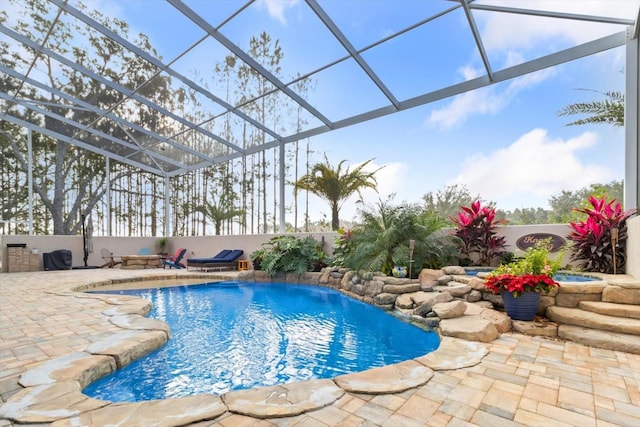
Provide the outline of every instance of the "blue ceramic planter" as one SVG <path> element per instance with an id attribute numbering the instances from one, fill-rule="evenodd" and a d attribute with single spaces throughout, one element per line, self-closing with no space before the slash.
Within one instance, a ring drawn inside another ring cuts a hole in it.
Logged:
<path id="1" fill-rule="evenodd" d="M 535 317 L 540 298 L 540 294 L 536 292 L 526 292 L 522 294 L 516 299 L 510 292 L 501 291 L 501 294 L 506 312 L 512 320 L 532 321 Z"/>
<path id="2" fill-rule="evenodd" d="M 392 270 L 392 275 L 395 277 L 399 278 L 403 278 L 407 276 L 407 268 L 402 266 L 395 266 Z"/>

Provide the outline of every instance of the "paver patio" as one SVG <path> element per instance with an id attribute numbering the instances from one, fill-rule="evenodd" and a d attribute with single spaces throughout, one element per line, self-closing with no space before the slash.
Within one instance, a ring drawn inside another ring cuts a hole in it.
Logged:
<path id="1" fill-rule="evenodd" d="M 364 394 L 346 393 L 332 405 L 293 417 L 265 419 L 261 420 L 228 412 L 215 419 L 191 424 L 199 426 L 448 426 L 480 425 L 485 426 L 632 426 L 640 426 L 640 355 L 592 348 L 573 343 L 509 333 L 486 345 L 489 351 L 478 365 L 461 369 L 436 372 L 426 384 L 400 393 Z M 77 352 L 120 331 L 103 313 L 108 306 L 105 302 L 92 298 L 75 297 L 71 292 L 50 293 L 51 290 L 91 283 L 132 278 L 163 278 L 185 277 L 192 273 L 157 270 L 128 271 L 116 269 L 0 274 L 0 405 L 22 388 L 18 383 L 19 376 L 24 372 L 58 356 Z M 14 425 L 8 419 L 0 419 L 0 427 Z"/>

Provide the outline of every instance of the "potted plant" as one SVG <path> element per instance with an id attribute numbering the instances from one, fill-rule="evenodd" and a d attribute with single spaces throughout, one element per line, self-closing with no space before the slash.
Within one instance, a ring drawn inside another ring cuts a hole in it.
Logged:
<path id="1" fill-rule="evenodd" d="M 561 286 L 553 279 L 553 275 L 560 269 L 563 255 L 562 250 L 554 260 L 550 258 L 548 242 L 543 241 L 530 248 L 525 252 L 524 256 L 506 264 L 501 265 L 488 275 L 485 284 L 486 289 L 495 294 L 501 294 L 506 312 L 513 320 L 521 320 L 530 321 L 534 319 L 537 309 L 541 293 L 548 293 L 552 288 Z"/>
<path id="2" fill-rule="evenodd" d="M 158 250 L 158 254 L 167 256 L 168 238 L 166 237 L 161 237 L 157 240 L 156 245 Z"/>

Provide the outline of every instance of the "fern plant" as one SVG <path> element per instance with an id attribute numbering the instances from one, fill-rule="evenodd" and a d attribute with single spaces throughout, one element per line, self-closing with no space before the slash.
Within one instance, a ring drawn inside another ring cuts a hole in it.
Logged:
<path id="1" fill-rule="evenodd" d="M 255 259 L 259 259 L 259 267 L 272 276 L 278 273 L 294 273 L 301 274 L 309 271 L 313 271 L 324 265 L 326 266 L 327 256 L 322 249 L 319 243 L 311 236 L 304 238 L 298 238 L 288 235 L 274 236 L 267 242 L 263 244 L 261 248 L 253 252 L 250 256 L 256 265 Z"/>

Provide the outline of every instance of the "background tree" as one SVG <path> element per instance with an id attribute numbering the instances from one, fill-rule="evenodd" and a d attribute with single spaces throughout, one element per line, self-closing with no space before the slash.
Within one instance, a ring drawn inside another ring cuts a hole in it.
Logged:
<path id="1" fill-rule="evenodd" d="M 13 137 L 7 132 L 0 130 L 0 214 L 0 233 L 3 234 L 20 233 L 18 232 L 26 233 L 28 230 L 25 223 L 28 218 L 28 189 L 26 179 L 26 175 L 14 159 L 13 150 L 9 142 Z M 2 127 L 11 127 L 11 124 L 3 122 Z"/>
<path id="2" fill-rule="evenodd" d="M 61 54 L 70 58 L 80 66 L 96 73 L 109 76 L 115 83 L 131 88 L 162 103 L 173 99 L 161 77 L 141 88 L 140 84 L 156 72 L 155 67 L 117 43 L 97 34 L 79 21 L 60 20 L 50 31 L 51 4 L 36 0 L 27 0 L 23 8 L 16 8 L 15 23 L 9 23 L 7 13 L 0 14 L 0 23 L 18 27 L 33 40 L 45 40 Z M 90 213 L 105 194 L 106 169 L 104 157 L 81 149 L 62 140 L 41 136 L 34 142 L 34 191 L 49 214 L 54 234 L 76 234 L 81 226 L 80 217 Z M 47 72 L 49 83 L 53 88 L 69 93 L 104 110 L 109 110 L 133 122 L 153 123 L 158 114 L 147 107 L 132 109 L 131 105 L 118 104 L 119 96 L 115 91 L 75 69 L 61 66 L 45 55 L 33 57 L 16 53 L 8 43 L 1 43 L 0 48 L 0 61 L 17 69 L 25 69 L 35 66 Z M 92 141 L 86 135 L 78 134 L 63 119 L 86 123 L 103 132 L 121 137 L 140 137 L 137 131 L 131 130 L 127 135 L 122 128 L 100 119 L 99 114 L 89 109 L 71 108 L 67 101 L 53 93 L 38 93 L 24 86 L 22 91 L 30 91 L 28 97 L 42 103 L 49 110 L 43 119 L 24 117 L 25 120 L 44 120 L 44 125 L 53 132 L 83 140 Z M 87 12 L 95 20 L 157 56 L 144 35 L 130 36 L 128 24 L 118 19 L 109 19 L 97 10 Z M 24 134 L 14 133 L 13 156 L 21 169 L 26 171 L 27 160 L 24 156 L 26 143 Z M 78 49 L 74 44 L 76 39 L 85 40 L 90 49 Z M 18 84 L 6 77 L 1 85 Z M 127 64 L 127 68 L 117 68 L 114 64 Z M 164 124 L 158 122 L 158 132 Z"/>
<path id="3" fill-rule="evenodd" d="M 512 212 L 507 212 L 504 217 L 508 220 L 510 225 L 519 225 L 542 224 L 546 224 L 550 223 L 549 218 L 550 211 L 544 209 L 540 207 L 536 208 L 530 207 L 532 208 L 517 208 Z"/>
<path id="4" fill-rule="evenodd" d="M 103 157 L 50 137 L 34 134 L 35 193 L 34 206 L 36 233 L 74 234 L 79 230 L 81 214 L 91 213 L 103 222 L 96 225 L 97 235 L 106 230 L 106 218 L 112 217 L 111 232 L 117 235 L 156 235 L 164 229 L 164 178 L 111 159 L 109 172 Z M 192 89 L 174 83 L 168 75 L 156 75 L 157 69 L 134 53 L 79 21 L 62 19 L 48 35 L 52 6 L 44 0 L 25 0 L 24 6 L 0 10 L 0 22 L 35 40 L 47 40 L 59 52 L 80 66 L 123 86 L 192 122 L 221 129 L 220 134 L 227 140 L 247 149 L 267 141 L 268 135 L 229 114 L 213 120 L 209 109 Z M 279 150 L 275 148 L 270 152 L 256 152 L 224 165 L 216 165 L 170 179 L 173 230 L 176 235 L 207 234 L 207 221 L 194 209 L 209 202 L 218 206 L 223 196 L 219 194 L 214 201 L 206 200 L 213 187 L 220 187 L 242 197 L 241 210 L 246 213 L 237 226 L 239 232 L 263 232 L 275 227 L 279 217 L 277 181 L 287 181 L 287 176 L 279 177 Z M 20 71 L 34 65 L 48 73 L 50 86 L 84 100 L 129 122 L 140 125 L 160 134 L 174 135 L 176 122 L 143 103 L 122 102 L 119 92 L 71 67 L 61 67 L 45 56 L 31 58 L 5 39 L 0 40 L 0 58 L 5 65 Z M 216 86 L 210 90 L 278 132 L 285 126 L 301 128 L 308 118 L 299 111 L 292 115 L 291 106 L 275 93 L 266 80 L 236 57 L 230 55 L 212 68 L 211 76 L 193 76 L 203 87 Z M 112 124 L 90 109 L 72 108 L 68 102 L 54 94 L 36 91 L 28 85 L 21 87 L 21 96 L 39 102 L 52 113 L 45 117 L 18 117 L 24 120 L 45 120 L 48 128 L 60 134 L 91 141 L 86 135 L 78 135 L 63 119 L 78 121 L 115 136 L 137 141 L 148 140 L 148 136 L 132 128 Z M 0 127 L 13 136 L 14 144 L 2 137 L 2 188 L 9 191 L 0 195 L 3 217 L 24 222 L 28 217 L 25 164 L 26 133 L 19 127 L 3 121 Z M 273 74 L 284 80 L 279 66 L 284 54 L 278 40 L 263 32 L 249 38 L 249 54 Z M 73 5 L 98 22 L 162 61 L 145 34 L 132 35 L 126 22 L 106 15 L 77 2 Z M 232 154 L 229 147 L 219 147 L 206 138 L 197 135 L 187 143 L 196 150 L 223 150 L 223 154 Z M 4 92 L 19 91 L 15 80 L 3 74 L 0 84 Z M 313 82 L 308 78 L 299 78 L 296 88 L 303 94 Z M 236 221 L 224 220 L 220 232 L 233 232 Z M 111 213 L 102 197 L 108 190 L 111 196 Z M 3 226 L 4 230 L 26 230 L 26 225 Z M 164 153 L 171 157 L 173 146 L 163 146 Z M 105 188 L 107 174 L 112 188 Z M 20 0 L 6 0 L 16 4 Z M 307 141 L 307 155 L 311 152 Z"/>
<path id="5" fill-rule="evenodd" d="M 363 188 L 371 188 L 376 190 L 377 182 L 374 175 L 382 168 L 379 168 L 372 172 L 368 172 L 364 170 L 369 163 L 375 159 L 369 159 L 352 170 L 347 167 L 343 169 L 346 160 L 342 160 L 334 170 L 325 154 L 325 162 L 316 164 L 312 167 L 311 172 L 301 177 L 295 184 L 294 191 L 306 190 L 326 200 L 330 205 L 332 217 L 332 229 L 336 230 L 340 227 L 339 220 L 339 212 L 344 201 L 355 193 L 359 194 Z"/>
<path id="6" fill-rule="evenodd" d="M 608 200 L 615 200 L 622 203 L 623 195 L 623 181 L 614 181 L 607 184 L 594 184 L 575 191 L 570 191 L 564 190 L 549 199 L 551 210 L 549 214 L 549 221 L 552 223 L 567 223 L 582 219 L 582 215 L 574 208 L 586 208 L 590 206 L 590 198 L 593 196 L 599 198 L 606 196 Z"/>
<path id="7" fill-rule="evenodd" d="M 424 209 L 438 213 L 441 217 L 446 218 L 456 215 L 462 206 L 468 206 L 475 200 L 480 200 L 480 195 L 472 197 L 466 185 L 455 184 L 455 185 L 446 186 L 444 189 L 426 193 L 422 198 L 424 202 Z"/>

